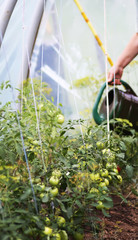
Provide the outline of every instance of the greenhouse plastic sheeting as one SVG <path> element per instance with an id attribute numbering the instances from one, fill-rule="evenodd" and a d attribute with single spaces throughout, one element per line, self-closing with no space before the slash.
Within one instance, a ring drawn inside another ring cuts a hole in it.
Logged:
<path id="1" fill-rule="evenodd" d="M 58 0 L 54 1 L 50 0 L 44 1 L 28 0 L 18 0 L 11 15 L 8 25 L 5 32 L 0 50 L 0 83 L 10 80 L 16 97 L 18 92 L 14 88 L 22 88 L 22 83 L 27 77 L 39 79 L 48 83 L 52 91 L 48 98 L 54 97 L 54 104 L 58 105 L 60 101 L 63 105 L 62 110 L 66 115 L 74 117 L 82 116 L 87 117 L 91 115 L 91 111 L 94 101 L 105 76 L 105 57 L 94 38 L 91 32 L 76 6 L 73 0 Z M 118 0 L 114 1 L 106 0 L 106 28 L 107 50 L 114 63 L 121 53 L 131 37 L 136 31 L 137 25 L 136 18 L 136 4 L 137 0 Z M 80 4 L 83 6 L 84 10 L 94 27 L 104 45 L 105 45 L 104 12 L 104 1 L 100 0 L 80 0 Z M 138 87 L 136 58 L 134 63 L 126 68 L 124 72 L 123 79 L 129 83 L 138 93 Z M 13 99 L 12 91 L 8 89 L 0 95 L 0 101 L 4 103 Z M 0 11 L 2 11 L 4 3 L 9 0 L 0 0 Z M 111 67 L 108 63 L 108 69 Z"/>

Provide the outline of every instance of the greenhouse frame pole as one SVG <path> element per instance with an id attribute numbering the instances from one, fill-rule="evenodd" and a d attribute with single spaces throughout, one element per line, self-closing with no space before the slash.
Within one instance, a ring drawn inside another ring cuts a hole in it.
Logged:
<path id="1" fill-rule="evenodd" d="M 44 9 L 44 0 L 40 0 L 38 1 L 37 1 L 34 12 L 30 26 L 27 32 L 28 34 L 27 38 L 25 42 L 22 61 L 22 67 L 20 77 L 20 82 L 27 79 L 27 78 L 29 74 L 29 67 L 32 53 L 33 49 L 36 39 L 40 24 L 43 15 Z"/>
<path id="2" fill-rule="evenodd" d="M 17 1 L 18 0 L 8 0 L 4 2 L 3 9 L 1 10 L 0 21 L 0 46 L 1 46 L 4 35 L 9 22 L 11 16 Z"/>

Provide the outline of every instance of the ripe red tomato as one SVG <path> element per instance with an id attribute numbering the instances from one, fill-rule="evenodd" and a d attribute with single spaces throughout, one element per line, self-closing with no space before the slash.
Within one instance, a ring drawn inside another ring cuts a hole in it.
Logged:
<path id="1" fill-rule="evenodd" d="M 120 174 L 121 169 L 118 165 L 117 168 L 117 169 Z"/>

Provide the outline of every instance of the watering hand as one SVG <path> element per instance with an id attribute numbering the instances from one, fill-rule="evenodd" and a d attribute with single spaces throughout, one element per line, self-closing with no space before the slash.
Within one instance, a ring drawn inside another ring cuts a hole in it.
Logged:
<path id="1" fill-rule="evenodd" d="M 115 79 L 115 85 L 121 85 L 120 79 Z M 108 81 L 109 85 L 114 85 L 114 79 L 111 80 L 113 81 Z"/>
<path id="2" fill-rule="evenodd" d="M 115 65 L 117 66 L 113 66 L 108 73 L 108 80 L 109 84 L 113 85 L 114 83 L 114 79 L 113 81 L 114 77 L 115 75 L 115 83 L 116 85 L 120 85 L 121 84 L 120 80 L 122 76 L 123 72 L 123 68 L 119 66 Z"/>

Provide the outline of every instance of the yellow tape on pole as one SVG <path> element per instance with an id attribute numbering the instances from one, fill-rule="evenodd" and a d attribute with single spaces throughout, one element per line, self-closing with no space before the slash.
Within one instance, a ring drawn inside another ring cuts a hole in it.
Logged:
<path id="1" fill-rule="evenodd" d="M 92 24 L 88 18 L 87 17 L 84 11 L 83 10 L 83 9 L 80 4 L 78 0 L 74 0 L 74 1 L 76 4 L 84 19 L 88 25 L 95 38 L 102 50 L 105 55 L 106 53 L 105 49 L 103 45 L 103 44 L 97 34 L 93 26 L 92 25 Z M 110 63 L 111 66 L 113 66 L 113 63 L 109 55 L 107 53 L 107 58 L 109 63 Z"/>

